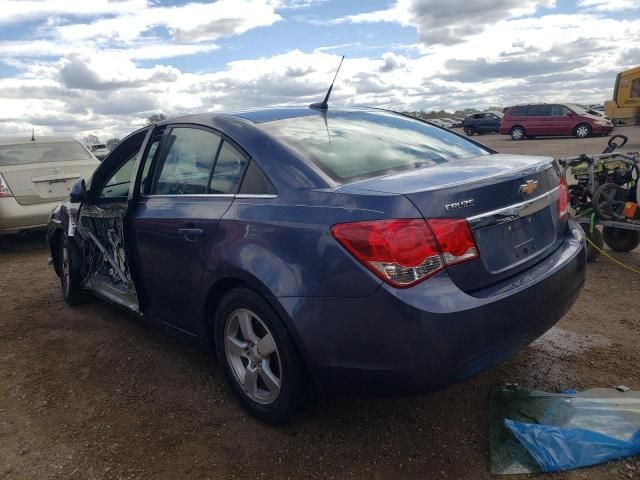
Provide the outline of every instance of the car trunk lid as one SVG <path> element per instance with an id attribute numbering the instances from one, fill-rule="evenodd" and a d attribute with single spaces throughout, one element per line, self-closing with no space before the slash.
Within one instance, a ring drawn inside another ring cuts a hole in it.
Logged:
<path id="1" fill-rule="evenodd" d="M 557 207 L 559 172 L 552 158 L 495 154 L 471 158 L 431 167 L 353 183 L 348 187 L 405 195 L 418 209 L 425 218 L 467 218 L 481 257 L 477 259 L 448 268 L 450 276 L 461 289 L 470 292 L 490 285 L 525 269 L 553 251 L 562 240 L 567 223 L 559 220 Z"/>
<path id="2" fill-rule="evenodd" d="M 20 205 L 27 205 L 52 202 L 62 200 L 68 197 L 71 186 L 79 178 L 89 178 L 97 166 L 97 162 L 93 160 L 77 161 L 4 166 L 0 168 L 0 172 L 5 180 L 15 199 Z"/>
<path id="3" fill-rule="evenodd" d="M 22 205 L 27 205 L 59 201 L 67 197 L 71 186 L 78 178 L 88 178 L 99 163 L 91 153 L 77 141 L 61 137 L 44 137 L 36 140 L 0 143 L 0 171 L 16 201 Z"/>

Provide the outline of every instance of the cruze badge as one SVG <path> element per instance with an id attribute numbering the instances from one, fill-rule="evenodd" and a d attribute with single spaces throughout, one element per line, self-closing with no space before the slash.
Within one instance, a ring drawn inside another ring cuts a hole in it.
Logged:
<path id="1" fill-rule="evenodd" d="M 474 204 L 474 199 L 466 199 L 468 200 L 463 200 L 461 201 L 448 204 L 445 205 L 445 210 L 450 211 L 473 206 Z"/>
<path id="2" fill-rule="evenodd" d="M 538 185 L 538 181 L 536 180 L 527 180 L 525 184 L 520 185 L 519 189 L 520 193 L 527 194 L 525 195 L 529 195 L 532 193 L 537 189 Z"/>

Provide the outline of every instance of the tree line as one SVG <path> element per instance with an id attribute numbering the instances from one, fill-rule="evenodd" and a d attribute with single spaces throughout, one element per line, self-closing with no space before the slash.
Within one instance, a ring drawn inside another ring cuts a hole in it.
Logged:
<path id="1" fill-rule="evenodd" d="M 120 138 L 114 137 L 102 142 L 98 136 L 93 134 L 90 134 L 83 137 L 83 143 L 87 146 L 95 145 L 104 143 L 109 150 L 111 150 L 120 142 Z M 151 125 L 157 123 L 166 119 L 168 117 L 164 114 L 160 112 L 150 115 L 146 120 L 146 124 Z"/>

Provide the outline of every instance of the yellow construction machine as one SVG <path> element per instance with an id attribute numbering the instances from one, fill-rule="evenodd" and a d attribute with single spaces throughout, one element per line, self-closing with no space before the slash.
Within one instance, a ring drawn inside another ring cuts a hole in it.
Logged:
<path id="1" fill-rule="evenodd" d="M 620 124 L 631 125 L 640 124 L 640 66 L 622 72 L 617 75 L 614 89 L 613 100 L 606 101 L 604 105 L 606 114 L 616 124 Z"/>

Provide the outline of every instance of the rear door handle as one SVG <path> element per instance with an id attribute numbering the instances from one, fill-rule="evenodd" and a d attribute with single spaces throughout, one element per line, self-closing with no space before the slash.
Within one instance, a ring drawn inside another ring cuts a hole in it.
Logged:
<path id="1" fill-rule="evenodd" d="M 185 240 L 193 242 L 197 240 L 197 238 L 203 236 L 204 233 L 202 229 L 198 228 L 181 228 L 177 230 L 181 234 L 182 234 Z"/>

